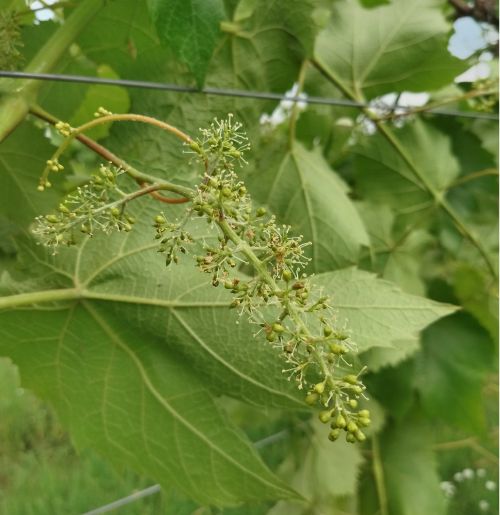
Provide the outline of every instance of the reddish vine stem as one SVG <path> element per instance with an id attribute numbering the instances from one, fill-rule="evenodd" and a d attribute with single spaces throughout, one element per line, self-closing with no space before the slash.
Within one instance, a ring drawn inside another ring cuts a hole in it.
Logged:
<path id="1" fill-rule="evenodd" d="M 109 150 L 94 140 L 83 134 L 78 134 L 75 138 L 95 153 L 99 155 L 104 159 L 125 170 L 129 170 L 133 168 L 132 166 Z M 31 106 L 29 112 L 38 118 L 54 126 L 59 120 L 44 110 L 37 106 Z M 155 190 L 149 191 L 150 196 L 159 201 L 170 204 L 179 204 L 188 202 L 190 199 L 186 197 L 172 198 L 166 197 L 162 195 Z M 150 185 L 146 182 L 135 179 L 141 187 L 146 188 Z"/>

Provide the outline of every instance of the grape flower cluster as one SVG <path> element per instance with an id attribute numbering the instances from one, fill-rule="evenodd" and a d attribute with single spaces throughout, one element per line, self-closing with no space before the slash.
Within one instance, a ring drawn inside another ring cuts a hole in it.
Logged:
<path id="1" fill-rule="evenodd" d="M 178 262 L 181 255 L 186 254 L 194 239 L 186 228 L 190 220 L 200 217 L 205 218 L 218 237 L 203 243 L 194 260 L 200 271 L 210 275 L 212 286 L 226 288 L 232 295 L 230 307 L 247 317 L 256 327 L 256 332 L 280 352 L 284 363 L 283 372 L 305 392 L 305 403 L 320 406 L 319 419 L 330 426 L 329 439 L 333 441 L 339 438 L 344 430 L 347 442 L 365 441 L 366 437 L 362 430 L 370 424 L 370 412 L 357 406 L 366 389 L 361 379 L 364 368 L 354 374 L 351 356 L 357 349 L 345 327 L 339 327 L 331 301 L 305 272 L 309 259 L 305 253 L 310 242 L 304 242 L 302 236 L 292 236 L 290 226 L 280 224 L 264 207 L 255 208 L 245 185 L 236 172 L 236 166 L 246 164 L 244 154 L 250 145 L 239 124 L 230 114 L 226 120 L 216 120 L 194 140 L 182 134 L 187 152 L 202 165 L 204 172 L 200 183 L 193 189 L 182 188 L 182 192 L 191 203 L 181 221 L 168 220 L 163 212 L 156 215 L 153 222 L 159 253 L 164 255 L 167 266 Z M 33 231 L 42 243 L 55 249 L 60 245 L 74 245 L 77 232 L 92 236 L 95 232 L 130 231 L 135 221 L 125 210 L 128 202 L 157 188 L 180 192 L 180 186 L 157 182 L 127 195 L 117 185 L 120 175 L 128 173 L 142 184 L 142 178 L 132 175 L 130 167 L 122 168 L 102 165 L 98 174 L 92 176 L 90 182 L 66 197 L 55 213 L 36 218 Z M 48 162 L 38 189 L 49 187 L 48 173 L 61 171 L 62 167 L 57 159 L 65 143 Z M 60 121 L 55 128 L 69 140 L 82 128 L 75 129 Z M 109 119 L 102 107 L 96 114 Z M 179 131 L 168 125 L 168 130 Z"/>
<path id="2" fill-rule="evenodd" d="M 299 389 L 307 391 L 305 399 L 307 404 L 322 406 L 319 417 L 322 422 L 330 424 L 329 438 L 333 441 L 345 430 L 347 442 L 363 441 L 367 438 L 361 429 L 370 425 L 370 413 L 367 409 L 357 410 L 358 401 L 365 390 L 360 374 L 346 373 L 352 366 L 346 356 L 357 349 L 346 330 L 336 328 L 335 313 L 329 298 L 303 272 L 309 260 L 304 253 L 310 242 L 303 242 L 302 236 L 291 236 L 289 226 L 280 224 L 261 207 L 254 209 L 250 195 L 235 171 L 237 163 L 245 163 L 243 153 L 250 147 L 240 125 L 230 117 L 223 121 L 215 120 L 209 128 L 201 131 L 201 137 L 189 145 L 189 152 L 194 153 L 205 168 L 205 174 L 193 197 L 189 215 L 205 217 L 210 224 L 219 229 L 218 244 L 204 244 L 203 253 L 195 257 L 199 270 L 210 275 L 214 287 L 222 286 L 233 294 L 231 307 L 248 316 L 268 342 L 279 349 L 285 363 L 284 373 L 296 381 Z M 186 253 L 185 243 L 192 239 L 178 224 L 169 222 L 162 216 L 155 218 L 155 227 L 161 230 L 162 246 L 167 248 L 167 264 L 177 261 L 177 252 Z M 253 268 L 253 276 L 245 276 L 238 272 L 239 265 Z"/>

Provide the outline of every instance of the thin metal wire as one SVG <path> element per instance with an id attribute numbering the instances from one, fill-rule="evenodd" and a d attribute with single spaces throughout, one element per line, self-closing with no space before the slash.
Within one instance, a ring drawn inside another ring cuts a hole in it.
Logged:
<path id="1" fill-rule="evenodd" d="M 81 515 L 100 515 L 104 513 L 107 513 L 123 506 L 145 497 L 152 495 L 161 491 L 161 487 L 158 483 L 142 490 L 133 493 L 127 496 L 87 512 Z M 265 447 L 283 439 L 289 434 L 289 430 L 285 429 L 255 442 L 254 447 L 258 449 Z"/>
<path id="2" fill-rule="evenodd" d="M 21 72 L 17 71 L 0 71 L 0 77 L 19 79 L 29 79 L 62 82 L 95 84 L 157 90 L 163 90 L 181 93 L 202 94 L 206 95 L 245 98 L 261 100 L 286 100 L 294 103 L 299 102 L 310 104 L 329 105 L 350 108 L 373 108 L 373 105 L 349 100 L 326 97 L 308 96 L 300 96 L 288 97 L 284 94 L 257 91 L 207 87 L 200 89 L 168 83 L 123 79 L 114 79 L 75 75 Z M 440 109 L 432 109 L 426 112 L 441 116 L 446 116 L 481 119 L 498 120 L 498 115 L 494 114 Z M 398 106 L 398 109 L 412 111 L 411 107 Z"/>

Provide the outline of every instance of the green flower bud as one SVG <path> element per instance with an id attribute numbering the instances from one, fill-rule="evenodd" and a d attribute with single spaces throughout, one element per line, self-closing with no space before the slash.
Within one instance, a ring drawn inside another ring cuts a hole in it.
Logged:
<path id="1" fill-rule="evenodd" d="M 358 430 L 354 433 L 355 438 L 360 442 L 362 442 L 366 440 L 366 436 L 362 431 Z"/>
<path id="2" fill-rule="evenodd" d="M 343 346 L 335 343 L 331 343 L 329 347 L 331 352 L 334 354 L 339 355 L 345 354 L 347 351 L 347 349 Z"/>
<path id="3" fill-rule="evenodd" d="M 70 211 L 67 206 L 61 203 L 60 205 L 59 203 L 58 211 L 59 211 L 66 214 L 70 212 Z"/>
<path id="4" fill-rule="evenodd" d="M 221 190 L 221 194 L 225 197 L 230 197 L 232 194 L 231 188 L 225 187 Z"/>
<path id="5" fill-rule="evenodd" d="M 314 387 L 314 391 L 319 394 L 321 394 L 324 392 L 325 388 L 325 383 L 323 382 L 321 383 L 317 383 Z"/>
<path id="6" fill-rule="evenodd" d="M 276 333 L 272 331 L 266 335 L 266 337 L 267 341 L 272 342 L 274 342 L 276 339 Z"/>
<path id="7" fill-rule="evenodd" d="M 265 208 L 261 207 L 257 209 L 256 213 L 257 217 L 261 217 L 265 215 L 267 212 L 267 210 Z"/>
<path id="8" fill-rule="evenodd" d="M 200 146 L 197 142 L 193 141 L 189 143 L 189 145 L 192 150 L 198 153 L 201 153 L 202 151 L 201 147 Z"/>
<path id="9" fill-rule="evenodd" d="M 46 214 L 45 218 L 48 222 L 54 224 L 52 223 L 57 223 L 59 222 L 59 218 L 55 215 L 51 214 L 47 215 Z"/>
<path id="10" fill-rule="evenodd" d="M 348 383 L 352 385 L 357 385 L 358 383 L 358 379 L 356 375 L 351 374 L 343 377 L 343 381 Z"/>
<path id="11" fill-rule="evenodd" d="M 329 326 L 324 326 L 323 331 L 324 336 L 327 337 L 331 335 L 333 331 L 333 329 Z"/>
<path id="12" fill-rule="evenodd" d="M 370 418 L 370 414 L 369 410 L 365 409 L 358 411 L 358 413 L 359 417 L 366 418 Z"/>
<path id="13" fill-rule="evenodd" d="M 355 443 L 356 441 L 356 440 L 355 436 L 351 433 L 347 433 L 346 436 L 346 441 L 349 443 Z"/>
<path id="14" fill-rule="evenodd" d="M 360 394 L 363 392 L 363 388 L 362 387 L 358 385 L 355 385 L 351 387 L 351 389 L 354 393 L 359 395 Z"/>
<path id="15" fill-rule="evenodd" d="M 331 411 L 325 410 L 326 411 L 321 411 L 318 416 L 320 421 L 323 423 L 326 423 L 330 421 L 331 417 Z"/>
<path id="16" fill-rule="evenodd" d="M 367 427 L 371 424 L 371 420 L 368 418 L 362 417 L 358 417 L 357 421 L 358 425 L 359 425 L 363 427 Z"/>
<path id="17" fill-rule="evenodd" d="M 280 323 L 274 323 L 272 327 L 273 331 L 274 331 L 277 333 L 282 333 L 286 330 L 285 329 Z"/>
<path id="18" fill-rule="evenodd" d="M 166 223 L 166 221 L 165 217 L 161 215 L 157 215 L 155 218 L 155 223 L 158 225 L 162 225 Z"/>
<path id="19" fill-rule="evenodd" d="M 287 269 L 288 270 L 284 270 L 282 276 L 283 280 L 286 280 L 284 281 L 289 282 L 292 278 L 292 273 L 291 271 Z"/>
<path id="20" fill-rule="evenodd" d="M 346 427 L 347 431 L 351 433 L 357 432 L 358 428 L 357 424 L 353 421 L 349 421 Z"/>
<path id="21" fill-rule="evenodd" d="M 110 211 L 112 215 L 112 216 L 116 218 L 120 216 L 120 212 L 121 212 L 119 208 L 115 207 L 113 207 Z"/>
<path id="22" fill-rule="evenodd" d="M 311 392 L 306 396 L 305 401 L 308 405 L 312 405 L 316 404 L 319 399 L 319 394 L 318 394 L 315 392 Z"/>
<path id="23" fill-rule="evenodd" d="M 355 399 L 350 399 L 348 403 L 351 408 L 356 408 L 358 404 L 358 401 Z"/>
<path id="24" fill-rule="evenodd" d="M 346 427 L 347 423 L 345 417 L 341 414 L 339 414 L 336 419 L 335 422 L 335 426 L 340 429 L 342 429 Z"/>
<path id="25" fill-rule="evenodd" d="M 330 441 L 334 441 L 338 439 L 340 435 L 340 430 L 338 429 L 335 429 L 331 430 L 328 436 L 328 437 Z"/>

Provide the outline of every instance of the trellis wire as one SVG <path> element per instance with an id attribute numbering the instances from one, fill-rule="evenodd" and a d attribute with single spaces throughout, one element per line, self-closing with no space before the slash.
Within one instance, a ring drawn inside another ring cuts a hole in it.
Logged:
<path id="1" fill-rule="evenodd" d="M 350 108 L 372 108 L 377 107 L 367 103 L 358 102 L 346 99 L 339 99 L 328 97 L 306 96 L 295 96 L 289 97 L 284 94 L 258 91 L 233 89 L 205 87 L 200 89 L 194 87 L 184 86 L 168 83 L 123 79 L 116 79 L 64 74 L 34 73 L 14 71 L 0 71 L 0 77 L 19 79 L 29 79 L 62 82 L 95 84 L 157 90 L 163 90 L 180 93 L 201 94 L 213 96 L 219 96 L 245 98 L 261 100 L 274 100 L 278 101 L 285 100 L 295 103 L 299 102 L 303 103 L 336 106 Z M 494 120 L 498 120 L 498 114 L 470 112 L 456 110 L 430 109 L 426 113 L 443 116 Z M 412 107 L 396 106 L 401 110 L 412 111 Z"/>
<path id="2" fill-rule="evenodd" d="M 136 501 L 142 498 L 152 495 L 161 491 L 160 484 L 156 484 L 141 490 L 133 493 L 127 496 L 87 512 L 81 515 L 100 515 L 111 511 Z M 266 437 L 254 443 L 255 448 L 259 449 L 283 439 L 288 435 L 289 431 L 285 429 L 276 433 Z"/>

